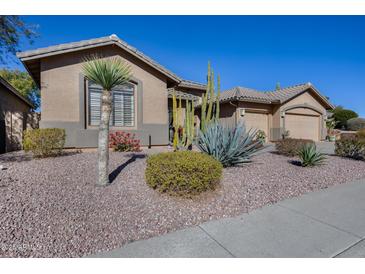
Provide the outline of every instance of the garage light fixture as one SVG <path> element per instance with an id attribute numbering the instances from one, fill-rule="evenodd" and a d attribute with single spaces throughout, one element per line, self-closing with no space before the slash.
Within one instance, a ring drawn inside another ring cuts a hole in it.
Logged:
<path id="1" fill-rule="evenodd" d="M 240 116 L 243 117 L 245 114 L 245 109 L 243 108 L 242 107 L 239 111 Z"/>

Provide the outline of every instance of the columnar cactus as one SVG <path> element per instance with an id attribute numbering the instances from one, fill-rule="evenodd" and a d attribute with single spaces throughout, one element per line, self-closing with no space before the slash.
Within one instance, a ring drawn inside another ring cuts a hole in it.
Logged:
<path id="1" fill-rule="evenodd" d="M 186 99 L 185 106 L 185 116 L 183 124 L 179 116 L 182 111 L 182 99 L 180 95 L 178 104 L 177 102 L 176 93 L 174 89 L 173 98 L 173 121 L 174 133 L 173 146 L 175 151 L 180 149 L 187 149 L 193 144 L 196 133 L 196 130 L 194 124 L 194 118 L 195 108 L 194 103 Z M 217 94 L 215 94 L 214 73 L 211 69 L 210 62 L 208 62 L 207 88 L 206 93 L 202 94 L 201 114 L 200 129 L 204 132 L 206 127 L 213 121 L 219 121 L 220 109 L 219 101 L 220 95 L 220 78 L 218 74 L 217 81 Z M 182 132 L 179 130 L 182 129 Z"/>
<path id="2" fill-rule="evenodd" d="M 178 135 L 178 129 L 179 125 L 178 118 L 177 104 L 175 91 L 174 89 L 173 95 L 173 99 L 172 97 L 173 103 L 173 125 L 174 131 L 173 144 L 174 150 L 177 150 L 179 136 Z"/>
<path id="3" fill-rule="evenodd" d="M 190 103 L 187 99 L 186 102 L 186 111 L 185 116 L 184 133 L 185 135 L 183 141 L 185 143 L 184 146 L 187 147 L 191 146 L 194 140 L 195 135 L 194 120 L 194 102 L 192 102 Z"/>
<path id="4" fill-rule="evenodd" d="M 218 88 L 217 93 L 216 101 L 215 116 L 215 120 L 217 121 L 219 120 L 220 112 L 220 101 L 219 103 L 220 97 L 221 88 L 220 83 L 220 77 L 218 74 L 217 81 L 217 90 Z"/>
<path id="5" fill-rule="evenodd" d="M 214 73 L 211 69 L 210 62 L 208 62 L 207 88 L 207 90 L 205 94 L 204 93 L 202 97 L 201 114 L 201 131 L 205 131 L 206 126 L 212 121 L 216 121 L 219 119 L 220 109 L 219 105 L 220 89 L 220 78 L 218 75 L 217 86 L 218 91 L 216 96 L 215 94 L 214 77 Z"/>
<path id="6" fill-rule="evenodd" d="M 174 90 L 172 101 L 173 99 L 173 119 L 174 135 L 173 144 L 174 150 L 183 150 L 189 148 L 192 144 L 194 140 L 195 135 L 194 118 L 194 113 L 195 109 L 194 104 L 193 102 L 190 103 L 186 98 L 186 103 L 185 116 L 183 124 L 181 124 L 180 115 L 182 112 L 182 100 L 180 95 L 178 104 L 177 101 L 176 95 Z M 182 131 L 179 130 L 182 129 Z"/>

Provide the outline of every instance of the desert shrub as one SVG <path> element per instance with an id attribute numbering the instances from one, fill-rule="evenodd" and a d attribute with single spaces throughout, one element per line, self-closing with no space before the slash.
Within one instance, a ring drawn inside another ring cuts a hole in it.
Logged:
<path id="1" fill-rule="evenodd" d="M 28 129 L 24 131 L 23 143 L 23 147 L 26 152 L 31 151 L 35 157 L 44 157 L 55 156 L 60 155 L 64 147 L 66 134 L 64 129 L 56 128 L 45 128 L 43 129 Z"/>
<path id="2" fill-rule="evenodd" d="M 114 149 L 115 151 L 122 152 L 137 152 L 141 151 L 140 144 L 140 140 L 136 139 L 135 134 L 128 133 L 121 131 L 117 131 L 109 134 L 109 147 Z"/>
<path id="3" fill-rule="evenodd" d="M 362 129 L 358 131 L 357 131 L 356 135 L 359 140 L 365 141 L 365 128 Z"/>
<path id="4" fill-rule="evenodd" d="M 347 125 L 347 121 L 350 119 L 358 117 L 358 114 L 355 112 L 351 110 L 345 109 L 340 106 L 338 106 L 331 112 L 333 112 L 333 116 L 332 116 L 336 122 L 336 128 L 345 128 Z"/>
<path id="5" fill-rule="evenodd" d="M 344 131 L 342 132 L 341 132 L 340 136 L 340 140 L 356 140 L 358 138 L 356 133 L 354 132 L 348 132 Z"/>
<path id="6" fill-rule="evenodd" d="M 347 139 L 343 140 L 336 140 L 335 145 L 335 154 L 342 157 L 346 157 L 358 160 L 364 160 L 365 158 L 365 142 L 364 140 L 354 139 Z"/>
<path id="7" fill-rule="evenodd" d="M 309 144 L 314 144 L 314 141 L 306 139 L 301 139 L 288 138 L 277 141 L 275 145 L 278 154 L 279 154 L 287 156 L 294 156 L 298 155 L 298 152 L 304 145 Z"/>
<path id="8" fill-rule="evenodd" d="M 150 156 L 147 160 L 147 165 L 145 173 L 146 180 L 148 185 L 157 190 L 171 194 L 187 196 L 198 194 L 204 191 L 214 189 L 221 177 L 222 173 L 222 165 L 215 159 L 205 154 L 191 151 L 179 151 L 175 152 L 160 153 Z"/>
<path id="9" fill-rule="evenodd" d="M 324 155 L 316 150 L 316 146 L 312 143 L 308 143 L 301 147 L 298 152 L 298 156 L 301 161 L 301 165 L 304 167 L 311 167 L 316 166 L 322 164 L 325 160 L 326 159 Z"/>
<path id="10" fill-rule="evenodd" d="M 355 131 L 362 129 L 365 129 L 365 119 L 363 118 L 352 118 L 347 121 L 347 129 Z"/>
<path id="11" fill-rule="evenodd" d="M 199 131 L 196 145 L 201 151 L 213 157 L 220 162 L 221 162 L 224 167 L 232 166 L 244 163 L 250 162 L 251 155 L 262 147 L 262 140 L 256 139 L 256 131 L 247 131 L 243 123 L 233 127 L 226 126 L 218 122 L 212 122 L 207 125 L 204 131 Z"/>

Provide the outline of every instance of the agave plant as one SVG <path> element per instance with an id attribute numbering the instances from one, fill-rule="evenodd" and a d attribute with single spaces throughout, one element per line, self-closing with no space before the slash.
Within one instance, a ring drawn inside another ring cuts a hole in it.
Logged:
<path id="1" fill-rule="evenodd" d="M 298 151 L 298 155 L 301 161 L 302 166 L 305 167 L 310 167 L 318 165 L 323 164 L 326 158 L 323 154 L 317 151 L 316 148 L 315 144 L 306 144 Z"/>
<path id="2" fill-rule="evenodd" d="M 250 158 L 254 152 L 258 151 L 261 147 L 262 141 L 256 138 L 257 130 L 252 130 L 246 131 L 246 127 L 242 123 L 232 127 L 226 126 L 218 121 L 207 124 L 204 131 L 200 130 L 198 133 L 198 137 L 196 143 L 197 147 L 203 152 L 209 154 L 222 163 L 223 167 L 227 167 L 250 162 Z"/>

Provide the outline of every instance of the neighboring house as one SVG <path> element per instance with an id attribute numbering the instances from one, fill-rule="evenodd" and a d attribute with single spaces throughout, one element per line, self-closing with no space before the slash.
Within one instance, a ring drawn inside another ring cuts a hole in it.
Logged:
<path id="1" fill-rule="evenodd" d="M 220 99 L 221 105 L 221 111 L 220 116 L 223 121 L 228 124 L 235 124 L 244 121 L 247 128 L 254 128 L 259 129 L 265 132 L 268 141 L 273 141 L 281 138 L 285 131 L 289 131 L 289 137 L 309 139 L 316 141 L 324 140 L 326 136 L 326 128 L 327 110 L 335 108 L 311 83 L 307 83 L 264 93 L 256 90 L 240 87 L 236 87 L 230 90 L 223 92 Z"/>
<path id="2" fill-rule="evenodd" d="M 130 82 L 113 90 L 113 111 L 111 119 L 111 131 L 121 130 L 133 133 L 141 140 L 142 145 L 165 145 L 169 144 L 169 118 L 171 111 L 171 96 L 173 88 L 184 98 L 193 100 L 205 91 L 205 85 L 182 79 L 153 60 L 120 39 L 116 35 L 71 43 L 64 44 L 18 53 L 17 55 L 29 72 L 41 90 L 41 114 L 40 128 L 54 127 L 66 129 L 66 147 L 97 147 L 98 125 L 100 118 L 100 96 L 101 88 L 85 78 L 82 72 L 82 64 L 87 56 L 97 55 L 103 58 L 118 56 L 131 66 L 133 76 Z"/>
<path id="3" fill-rule="evenodd" d="M 22 145 L 23 130 L 27 129 L 27 122 L 30 111 L 34 106 L 25 98 L 12 86 L 4 79 L 0 76 L 0 153 L 3 153 L 19 149 L 21 149 Z"/>

